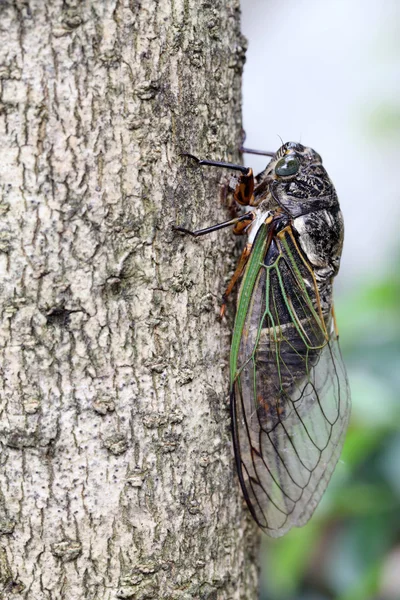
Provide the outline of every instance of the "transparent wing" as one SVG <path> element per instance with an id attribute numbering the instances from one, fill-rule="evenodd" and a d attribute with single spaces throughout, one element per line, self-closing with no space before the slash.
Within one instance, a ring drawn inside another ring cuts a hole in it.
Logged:
<path id="1" fill-rule="evenodd" d="M 350 397 L 346 374 L 332 320 L 332 312 L 328 303 L 325 312 L 321 309 L 317 286 L 312 271 L 298 251 L 289 229 L 272 240 L 257 268 L 256 277 L 253 268 L 252 289 L 246 307 L 246 313 L 233 366 L 231 400 L 233 435 L 238 472 L 244 495 L 253 516 L 262 529 L 274 537 L 281 536 L 293 526 L 302 526 L 310 518 L 327 485 L 340 455 L 350 411 Z M 244 280 L 242 290 L 247 286 Z"/>

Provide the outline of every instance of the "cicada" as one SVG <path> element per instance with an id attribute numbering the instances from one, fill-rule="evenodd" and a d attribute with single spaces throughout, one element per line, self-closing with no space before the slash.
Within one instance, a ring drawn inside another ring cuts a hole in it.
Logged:
<path id="1" fill-rule="evenodd" d="M 340 351 L 332 297 L 332 285 L 339 268 L 343 242 L 344 225 L 336 192 L 317 152 L 299 143 L 287 142 L 275 153 L 266 153 L 271 159 L 265 170 L 255 177 L 251 168 L 216 161 L 196 159 L 198 163 L 241 171 L 234 192 L 235 202 L 246 208 L 241 215 L 223 223 L 197 231 L 176 227 L 179 232 L 199 236 L 233 224 L 235 234 L 247 234 L 247 241 L 237 268 L 225 292 L 221 314 L 225 309 L 226 298 L 242 275 L 230 355 L 230 387 L 232 432 L 237 469 L 245 500 L 257 524 L 271 537 L 279 537 L 295 526 L 302 526 L 309 520 L 327 486 L 341 452 L 350 412 L 350 394 L 345 368 Z"/>

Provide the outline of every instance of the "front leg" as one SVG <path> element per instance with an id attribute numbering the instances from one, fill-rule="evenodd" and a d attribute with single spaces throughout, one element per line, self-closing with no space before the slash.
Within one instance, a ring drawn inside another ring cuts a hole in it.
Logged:
<path id="1" fill-rule="evenodd" d="M 202 229 L 194 231 L 189 230 L 185 228 L 177 226 L 172 227 L 173 230 L 194 237 L 198 237 L 230 226 L 235 224 L 234 233 L 238 234 L 243 233 L 238 229 L 238 224 L 244 222 L 246 228 L 254 218 L 253 212 L 248 212 L 243 215 L 222 223 Z"/>
<path id="2" fill-rule="evenodd" d="M 239 204 L 245 206 L 253 204 L 254 176 L 253 171 L 251 168 L 236 164 L 204 159 L 200 159 L 193 155 L 188 153 L 182 153 L 182 156 L 186 156 L 196 161 L 199 165 L 212 166 L 219 168 L 225 168 L 240 171 L 241 173 L 234 192 L 234 199 Z"/>

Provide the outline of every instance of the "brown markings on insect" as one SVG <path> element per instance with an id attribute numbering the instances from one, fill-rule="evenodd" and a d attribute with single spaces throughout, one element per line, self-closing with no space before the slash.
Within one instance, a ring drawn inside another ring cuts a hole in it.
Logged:
<path id="1" fill-rule="evenodd" d="M 235 225 L 233 229 L 233 233 L 236 235 L 242 235 L 246 233 L 249 227 L 253 221 L 255 216 L 251 216 L 253 217 L 239 222 Z"/>
<path id="2" fill-rule="evenodd" d="M 338 339 L 339 335 L 337 323 L 336 316 L 333 304 L 332 306 L 332 310 L 331 310 L 333 321 L 335 334 Z"/>
<path id="3" fill-rule="evenodd" d="M 282 212 L 281 209 L 277 209 L 279 210 L 275 211 L 274 215 L 270 215 L 265 221 L 265 224 L 268 225 L 273 221 L 274 216 L 275 216 Z"/>
<path id="4" fill-rule="evenodd" d="M 252 205 L 253 198 L 254 184 L 254 179 L 253 170 L 249 168 L 247 174 L 241 174 L 238 180 L 234 194 L 234 198 L 238 204 L 243 205 Z"/>
<path id="5" fill-rule="evenodd" d="M 242 334 L 243 344 L 247 344 L 248 339 L 250 331 L 248 326 L 244 326 L 242 332 Z"/>
<path id="6" fill-rule="evenodd" d="M 263 396 L 260 394 L 258 394 L 257 399 L 258 405 L 264 408 L 265 409 L 269 408 L 269 404 L 267 400 L 264 400 Z"/>
<path id="7" fill-rule="evenodd" d="M 258 394 L 257 399 L 258 407 L 257 412 L 260 419 L 263 423 L 265 425 L 273 426 L 285 416 L 286 411 L 284 399 L 280 396 L 274 399 L 274 402 L 270 402 L 266 399 L 260 394 Z"/>

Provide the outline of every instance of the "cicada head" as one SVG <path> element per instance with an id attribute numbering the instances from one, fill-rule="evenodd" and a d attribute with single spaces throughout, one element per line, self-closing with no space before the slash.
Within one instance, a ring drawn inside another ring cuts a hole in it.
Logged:
<path id="1" fill-rule="evenodd" d="M 328 209 L 338 205 L 337 195 L 333 185 L 323 165 L 321 156 L 313 149 L 296 142 L 288 142 L 281 146 L 267 167 L 263 174 L 268 181 L 273 202 L 283 209 L 290 217 L 295 217 L 324 208 Z"/>

